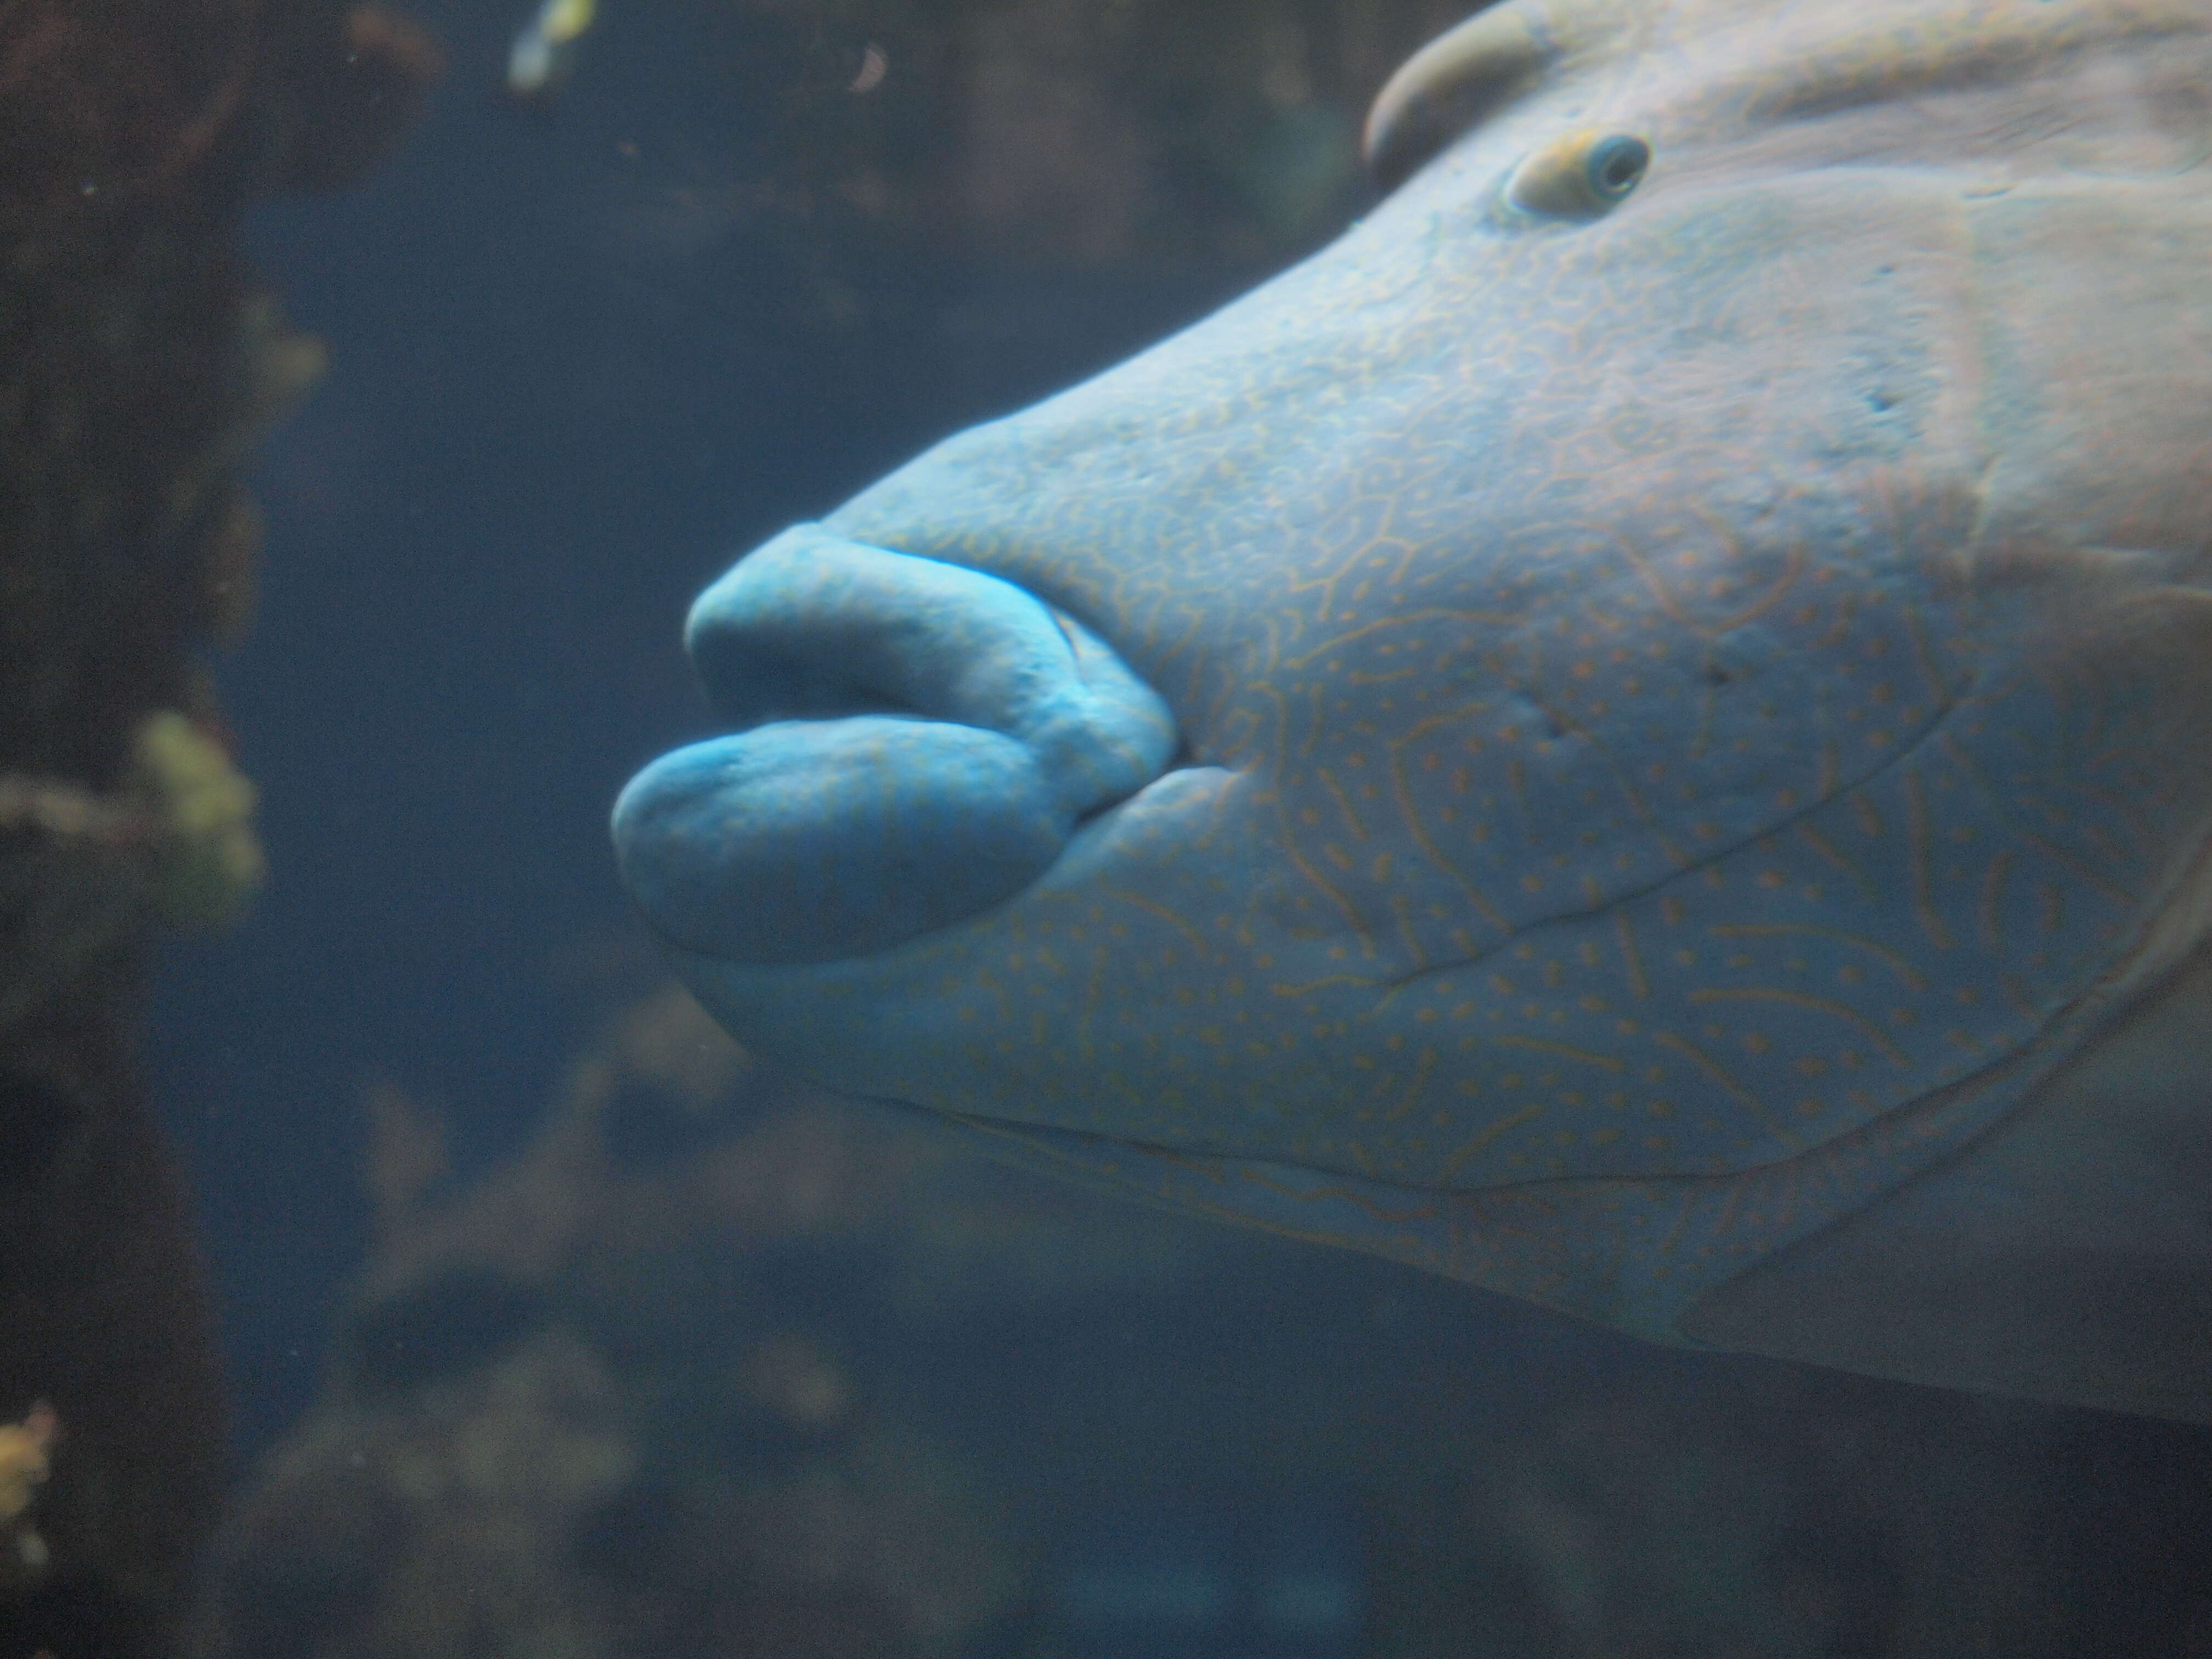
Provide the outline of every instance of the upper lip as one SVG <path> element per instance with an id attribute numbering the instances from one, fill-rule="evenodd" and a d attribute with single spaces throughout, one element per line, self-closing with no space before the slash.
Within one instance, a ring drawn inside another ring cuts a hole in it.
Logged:
<path id="1" fill-rule="evenodd" d="M 811 524 L 784 532 L 747 556 L 699 598 L 686 631 L 690 653 L 728 734 L 665 756 L 634 781 L 616 808 L 615 834 L 626 880 L 656 928 L 688 950 L 733 960 L 786 963 L 871 954 L 978 913 L 1019 891 L 1054 864 L 1079 823 L 1134 795 L 1167 770 L 1179 744 L 1167 704 L 1091 631 L 1018 586 L 965 567 L 853 542 Z"/>
<path id="2" fill-rule="evenodd" d="M 1010 582 L 965 567 L 850 541 L 815 525 L 800 525 L 762 545 L 699 597 L 687 624 L 687 647 L 716 711 L 738 731 L 780 719 L 823 720 L 869 712 L 901 714 L 994 730 L 1030 746 L 1070 814 L 1079 817 L 1130 794 L 1164 770 L 1179 742 L 1170 709 L 1094 633 Z"/>

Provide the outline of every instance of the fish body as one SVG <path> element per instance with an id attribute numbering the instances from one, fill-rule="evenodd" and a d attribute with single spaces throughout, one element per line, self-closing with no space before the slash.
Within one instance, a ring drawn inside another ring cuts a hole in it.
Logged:
<path id="1" fill-rule="evenodd" d="M 1411 62 L 1378 100 L 1369 146 L 1395 191 L 1338 242 L 1212 317 L 1080 387 L 948 441 L 828 515 L 746 556 L 694 608 L 688 642 L 730 734 L 656 762 L 626 790 L 614 826 L 623 877 L 701 1000 L 747 1045 L 838 1089 L 928 1111 L 985 1140 L 1137 1195 L 1395 1257 L 1662 1341 L 1760 1352 L 1914 1380 L 2212 1420 L 2212 9 L 2201 0 L 1515 0 L 1482 12 Z"/>

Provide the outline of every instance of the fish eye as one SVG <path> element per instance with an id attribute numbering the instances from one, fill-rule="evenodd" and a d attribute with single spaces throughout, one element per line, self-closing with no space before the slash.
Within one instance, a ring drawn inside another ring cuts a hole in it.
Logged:
<path id="1" fill-rule="evenodd" d="M 1647 142 L 1632 135 L 1615 134 L 1607 136 L 1590 147 L 1584 166 L 1584 175 L 1593 194 L 1610 203 L 1626 196 L 1640 180 L 1649 165 L 1650 152 Z"/>
<path id="2" fill-rule="evenodd" d="M 1557 218 L 1590 219 L 1606 213 L 1632 191 L 1647 172 L 1652 153 L 1648 141 L 1633 134 L 1585 131 L 1571 134 L 1533 153 L 1516 168 L 1505 186 L 1504 198 L 1511 206 L 1527 213 Z"/>

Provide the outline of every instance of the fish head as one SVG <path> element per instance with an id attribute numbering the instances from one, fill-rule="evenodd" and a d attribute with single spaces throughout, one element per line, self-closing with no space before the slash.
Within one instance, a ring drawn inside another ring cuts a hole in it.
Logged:
<path id="1" fill-rule="evenodd" d="M 2212 322 L 2205 18 L 2186 4 L 1512 1 L 1482 12 L 1412 62 L 1380 99 L 1368 142 L 1395 190 L 1337 242 L 1206 320 L 1080 386 L 949 440 L 830 514 L 746 555 L 694 610 L 689 642 L 729 733 L 656 763 L 624 794 L 616 829 L 625 878 L 696 992 L 744 1043 L 837 1089 L 920 1108 L 1131 1189 L 1408 1259 L 1662 1338 L 1694 1297 L 1969 1145 L 2202 939 L 2211 800 Z"/>

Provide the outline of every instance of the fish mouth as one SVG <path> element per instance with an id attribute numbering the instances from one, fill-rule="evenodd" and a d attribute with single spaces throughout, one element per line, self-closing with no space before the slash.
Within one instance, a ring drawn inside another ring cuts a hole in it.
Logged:
<path id="1" fill-rule="evenodd" d="M 613 833 L 622 877 L 652 927 L 673 945 L 709 958 L 768 966 L 827 962 L 875 954 L 978 915 L 1026 890 L 1055 864 L 1081 827 L 1131 799 L 1169 772 L 1179 740 L 1169 706 L 1089 629 L 1014 585 L 964 567 L 854 542 L 806 524 L 764 543 L 699 597 L 687 622 L 686 643 L 712 706 L 730 731 L 658 759 L 626 787 L 614 809 Z"/>

